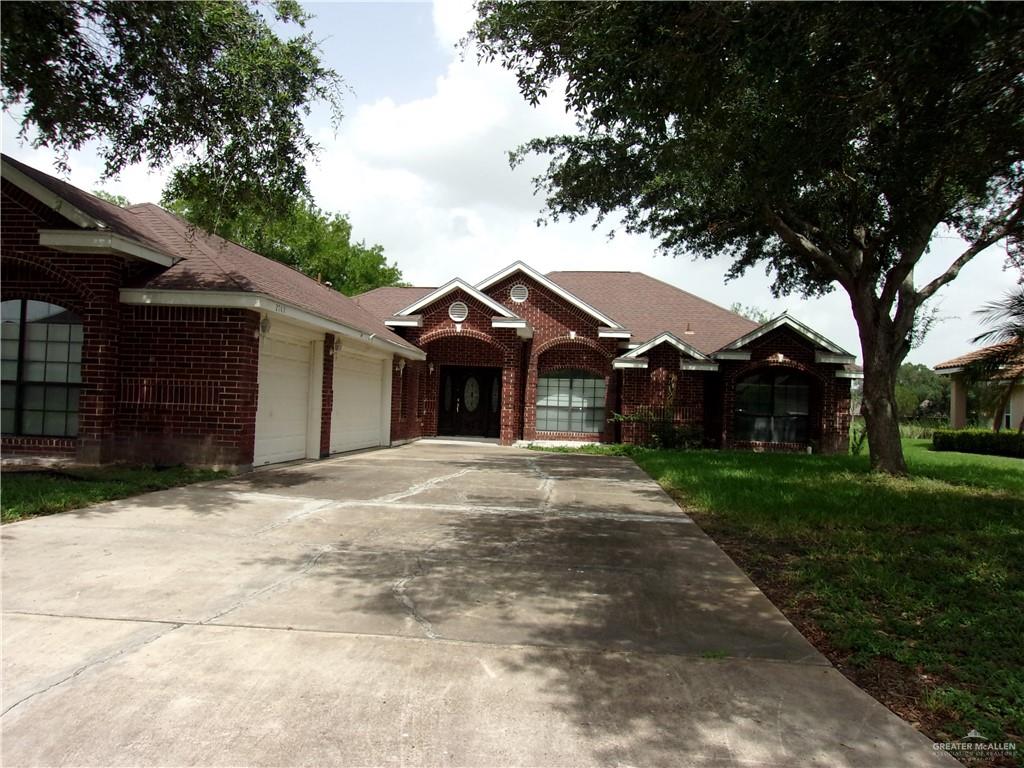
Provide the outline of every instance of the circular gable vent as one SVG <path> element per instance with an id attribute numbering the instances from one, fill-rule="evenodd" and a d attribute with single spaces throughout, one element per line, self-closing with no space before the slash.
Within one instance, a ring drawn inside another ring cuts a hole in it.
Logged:
<path id="1" fill-rule="evenodd" d="M 468 307 L 463 301 L 456 301 L 451 304 L 449 308 L 449 317 L 456 322 L 463 322 L 468 316 Z"/>
<path id="2" fill-rule="evenodd" d="M 510 291 L 510 296 L 511 300 L 517 303 L 521 303 L 527 300 L 529 293 L 527 286 L 520 284 L 515 284 Z"/>

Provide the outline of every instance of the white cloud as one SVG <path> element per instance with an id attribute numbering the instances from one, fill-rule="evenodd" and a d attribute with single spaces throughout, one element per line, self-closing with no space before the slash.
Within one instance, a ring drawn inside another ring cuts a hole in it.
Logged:
<path id="1" fill-rule="evenodd" d="M 433 13 L 434 29 L 438 44 L 447 50 L 452 50 L 465 36 L 476 18 L 472 0 L 436 0 L 433 4 Z"/>

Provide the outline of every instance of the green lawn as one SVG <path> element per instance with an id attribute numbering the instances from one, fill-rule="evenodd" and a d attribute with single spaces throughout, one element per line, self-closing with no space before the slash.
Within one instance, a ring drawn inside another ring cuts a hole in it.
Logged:
<path id="1" fill-rule="evenodd" d="M 931 451 L 927 440 L 903 441 L 912 478 L 890 478 L 869 474 L 867 456 L 818 456 L 705 451 L 677 452 L 634 449 L 619 446 L 595 447 L 590 452 L 627 453 L 688 509 L 697 521 L 844 672 L 937 740 L 961 737 L 973 726 L 990 739 L 1024 737 L 1024 460 Z"/>
<path id="2" fill-rule="evenodd" d="M 3 524 L 20 519 L 70 510 L 91 504 L 216 478 L 227 474 L 219 471 L 181 467 L 160 469 L 152 468 L 105 467 L 84 469 L 22 472 L 5 472 L 0 480 L 0 507 Z"/>

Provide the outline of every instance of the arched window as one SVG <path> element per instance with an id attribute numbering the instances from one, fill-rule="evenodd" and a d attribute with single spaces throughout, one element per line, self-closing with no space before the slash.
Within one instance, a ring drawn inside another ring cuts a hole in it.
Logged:
<path id="1" fill-rule="evenodd" d="M 788 371 L 775 370 L 756 373 L 739 381 L 736 387 L 735 427 L 735 438 L 739 441 L 786 443 L 804 443 L 808 440 L 810 386 L 807 377 Z"/>
<path id="2" fill-rule="evenodd" d="M 81 321 L 74 313 L 60 306 L 44 302 L 18 299 L 2 301 L 2 393 L 2 434 L 42 436 L 76 436 L 78 431 L 78 408 L 81 385 L 81 363 L 83 331 Z"/>
<path id="3" fill-rule="evenodd" d="M 536 407 L 536 430 L 543 432 L 571 432 L 594 433 L 602 432 L 605 424 L 604 413 L 606 386 L 604 378 L 587 372 L 571 370 L 563 370 L 545 373 L 538 379 Z"/>

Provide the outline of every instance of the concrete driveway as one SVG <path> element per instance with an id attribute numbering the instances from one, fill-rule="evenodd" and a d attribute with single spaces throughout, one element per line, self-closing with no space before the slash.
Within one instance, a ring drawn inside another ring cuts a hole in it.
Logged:
<path id="1" fill-rule="evenodd" d="M 661 490 L 627 459 L 536 453 L 492 445 L 421 443 L 148 495 L 3 527 L 3 677 L 2 756 L 4 765 L 216 765 L 507 766 L 630 765 L 640 766 L 899 766 L 958 765 L 932 750 L 932 744 L 838 674 Z"/>

